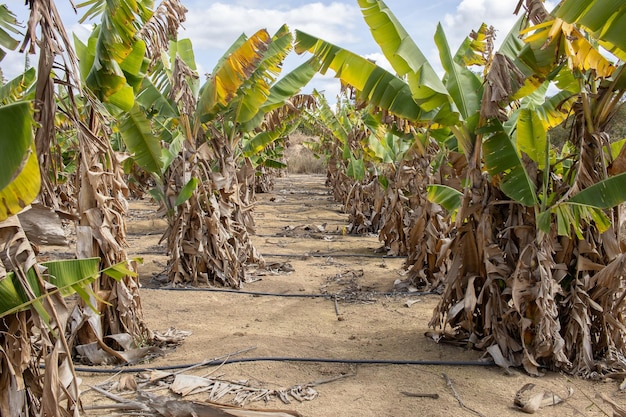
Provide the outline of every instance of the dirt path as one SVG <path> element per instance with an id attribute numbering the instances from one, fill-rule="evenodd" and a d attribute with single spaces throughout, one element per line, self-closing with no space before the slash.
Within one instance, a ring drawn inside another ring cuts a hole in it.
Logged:
<path id="1" fill-rule="evenodd" d="M 141 294 L 145 317 L 150 329 L 161 330 L 171 327 L 194 332 L 179 348 L 150 363 L 150 367 L 199 362 L 250 347 L 247 357 L 285 357 L 466 361 L 480 360 L 481 353 L 463 348 L 439 344 L 424 336 L 438 296 L 432 295 L 406 297 L 374 294 L 393 291 L 395 281 L 401 278 L 402 259 L 385 259 L 375 251 L 380 245 L 375 236 L 359 237 L 341 235 L 347 219 L 325 189 L 323 176 L 292 175 L 277 180 L 274 193 L 259 195 L 256 208 L 257 234 L 253 240 L 268 263 L 275 263 L 276 273 L 263 275 L 250 271 L 250 278 L 257 280 L 245 285 L 246 291 L 288 294 L 337 294 L 337 303 L 331 298 L 257 296 L 232 293 L 176 291 L 150 288 L 164 268 L 163 248 L 157 244 L 164 222 L 154 218 L 154 208 L 144 202 L 133 203 L 129 228 L 130 256 L 142 256 L 146 260 L 140 271 L 143 288 Z M 539 410 L 539 416 L 611 416 L 610 408 L 595 396 L 603 392 L 619 403 L 626 404 L 626 395 L 615 382 L 591 382 L 550 373 L 541 378 L 531 378 L 520 372 L 506 373 L 498 367 L 414 365 L 386 365 L 260 361 L 225 365 L 217 373 L 230 381 L 246 381 L 251 386 L 276 389 L 349 375 L 314 387 L 320 395 L 311 401 L 284 403 L 277 399 L 267 404 L 254 402 L 249 406 L 292 409 L 310 417 L 332 416 L 395 417 L 424 416 L 519 416 L 524 414 L 512 408 L 515 391 L 530 382 L 564 397 L 570 387 L 575 391 L 567 403 Z M 87 384 L 96 384 L 109 376 L 81 374 Z M 110 401 L 91 395 L 86 397 L 89 405 Z M 437 394 L 437 398 L 410 396 L 406 394 Z M 448 376 L 457 394 L 458 399 L 442 375 Z M 211 370 L 203 367 L 192 373 L 202 375 Z M 198 394 L 195 399 L 205 399 L 207 394 Z M 408 299 L 418 301 L 407 307 Z M 459 397 L 468 408 L 461 408 Z"/>

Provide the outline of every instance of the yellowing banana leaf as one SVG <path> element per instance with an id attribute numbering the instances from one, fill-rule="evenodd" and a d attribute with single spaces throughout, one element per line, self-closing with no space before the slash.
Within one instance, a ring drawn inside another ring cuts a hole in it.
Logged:
<path id="1" fill-rule="evenodd" d="M 33 143 L 33 119 L 32 114 L 33 110 L 30 102 L 22 101 L 0 107 L 0 126 L 2 126 L 0 133 L 0 168 L 0 190 L 8 186 L 23 169 L 26 164 L 29 157 L 29 152 Z"/>
<path id="2" fill-rule="evenodd" d="M 532 206 L 537 204 L 536 188 L 533 182 L 528 175 L 515 145 L 500 123 L 495 120 L 489 130 L 486 134 L 482 144 L 485 163 L 488 173 L 495 178 L 499 178 L 501 190 L 508 196 L 518 202 L 526 206 Z"/>
<path id="3" fill-rule="evenodd" d="M 112 278 L 117 281 L 119 281 L 124 278 L 128 276 L 136 278 L 138 274 L 127 267 L 127 261 L 123 261 L 116 264 L 110 266 L 102 270 L 101 273 L 106 275 Z M 143 263 L 143 258 L 137 257 L 131 260 L 137 263 Z"/>
<path id="4" fill-rule="evenodd" d="M 488 44 L 491 41 L 489 33 L 490 30 L 486 23 L 482 23 L 480 27 L 477 31 L 472 33 L 471 37 L 466 37 L 458 49 L 454 57 L 454 61 L 460 65 L 468 67 L 473 65 L 484 66 L 487 62 L 486 55 Z"/>
<path id="5" fill-rule="evenodd" d="M 434 184 L 427 186 L 427 196 L 428 200 L 441 206 L 449 212 L 453 213 L 460 207 L 461 203 L 462 193 L 455 189 L 444 185 Z"/>
<path id="6" fill-rule="evenodd" d="M 394 115 L 413 121 L 424 119 L 432 119 L 436 114 L 426 114 L 413 99 L 411 90 L 406 82 L 370 61 L 358 55 L 308 34 L 297 30 L 295 51 L 299 54 L 308 51 L 313 54 L 316 59 L 307 61 L 317 70 L 324 75 L 329 68 L 336 72 L 336 77 L 360 91 L 373 105 L 387 110 Z"/>
<path id="7" fill-rule="evenodd" d="M 609 0 L 564 0 L 556 12 L 556 16 L 569 23 L 575 23 L 583 26 L 592 33 L 594 37 L 600 41 L 603 47 L 610 51 L 623 60 L 626 58 L 626 37 L 624 37 L 624 27 L 626 27 L 626 3 L 621 1 Z"/>
<path id="8" fill-rule="evenodd" d="M 566 22 L 559 18 L 528 28 L 520 33 L 525 34 L 535 32 L 524 39 L 530 45 L 532 52 L 528 51 L 522 58 L 528 63 L 534 62 L 532 68 L 545 76 L 554 69 L 558 64 L 554 57 L 563 54 L 568 57 L 568 61 L 572 68 L 584 72 L 592 69 L 597 77 L 608 77 L 614 72 L 615 68 L 608 60 L 586 37 L 575 25 Z"/>
<path id="9" fill-rule="evenodd" d="M 159 138 L 153 134 L 151 125 L 144 110 L 136 102 L 132 109 L 125 113 L 124 117 L 120 126 L 120 133 L 125 143 L 137 164 L 147 171 L 160 174 L 163 164 L 161 157 L 161 146 Z"/>
<path id="10" fill-rule="evenodd" d="M 243 155 L 246 157 L 250 157 L 259 153 L 265 149 L 268 145 L 272 143 L 282 136 L 282 130 L 270 130 L 268 131 L 264 131 L 257 134 L 250 139 L 245 141 L 243 151 Z"/>
<path id="11" fill-rule="evenodd" d="M 334 137 L 343 144 L 346 144 L 348 140 L 348 136 L 349 126 L 345 126 L 339 119 L 341 115 L 334 112 L 323 95 L 321 95 L 315 90 L 313 94 L 318 102 L 318 110 L 317 115 L 322 123 L 329 128 Z"/>
<path id="12" fill-rule="evenodd" d="M 36 78 L 36 72 L 35 68 L 31 68 L 9 81 L 0 87 L 0 103 L 5 104 L 5 105 L 23 99 L 25 93 L 33 84 Z"/>
<path id="13" fill-rule="evenodd" d="M 39 194 L 41 182 L 39 164 L 34 145 L 27 151 L 27 159 L 24 165 L 20 169 L 13 180 L 5 187 L 0 190 L 0 200 L 3 204 L 0 204 L 0 221 L 4 220 L 10 216 L 15 215 L 21 211 L 24 207 L 32 202 Z"/>
<path id="14" fill-rule="evenodd" d="M 381 0 L 358 0 L 362 14 L 371 31 L 373 37 L 380 47 L 386 58 L 400 77 L 407 76 L 408 84 L 415 102 L 426 111 L 431 111 L 449 101 L 448 92 L 427 59 L 385 3 Z"/>
<path id="15" fill-rule="evenodd" d="M 291 50 L 293 37 L 287 26 L 283 25 L 272 38 L 257 68 L 240 90 L 241 101 L 238 105 L 237 122 L 244 123 L 250 120 L 258 113 L 259 109 L 267 100 L 270 94 L 270 88 L 280 73 L 282 68 L 282 64 L 285 58 Z"/>
<path id="16" fill-rule="evenodd" d="M 223 57 L 210 78 L 203 86 L 194 117 L 202 122 L 210 120 L 216 112 L 219 106 L 225 106 L 231 101 L 245 81 L 253 74 L 267 49 L 271 40 L 270 36 L 266 30 L 262 29 L 246 40 L 233 51 Z"/>
<path id="17" fill-rule="evenodd" d="M 271 86 L 269 95 L 266 100 L 261 106 L 254 117 L 247 122 L 242 124 L 242 130 L 250 131 L 259 126 L 266 114 L 284 105 L 288 100 L 301 91 L 304 86 L 310 81 L 317 72 L 310 64 L 305 62 L 282 77 Z"/>

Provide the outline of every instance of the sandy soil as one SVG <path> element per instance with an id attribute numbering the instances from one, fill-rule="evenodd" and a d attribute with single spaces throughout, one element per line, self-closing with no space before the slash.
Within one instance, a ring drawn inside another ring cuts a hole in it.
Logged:
<path id="1" fill-rule="evenodd" d="M 438 295 L 406 296 L 372 294 L 376 292 L 393 292 L 395 280 L 401 279 L 403 259 L 386 259 L 376 252 L 380 245 L 375 236 L 358 237 L 341 234 L 348 218 L 325 189 L 323 176 L 292 175 L 277 180 L 274 193 L 258 195 L 256 210 L 257 232 L 253 239 L 266 262 L 292 266 L 272 274 L 260 275 L 252 269 L 249 276 L 257 281 L 245 284 L 244 290 L 282 294 L 337 294 L 337 302 L 329 298 L 282 297 L 199 291 L 178 291 L 155 288 L 155 279 L 162 275 L 166 260 L 163 247 L 157 244 L 165 222 L 155 217 L 155 208 L 144 201 L 132 202 L 129 226 L 129 255 L 143 257 L 145 261 L 140 270 L 142 285 L 141 295 L 146 323 L 152 330 L 162 330 L 171 327 L 194 332 L 178 348 L 144 366 L 156 367 L 165 365 L 194 363 L 253 347 L 244 357 L 280 356 L 321 358 L 473 361 L 481 358 L 482 352 L 436 343 L 424 335 Z M 544 408 L 536 413 L 541 416 L 608 416 L 612 411 L 596 394 L 605 393 L 620 404 L 626 404 L 626 393 L 620 391 L 616 381 L 588 381 L 552 373 L 540 378 L 531 378 L 519 370 L 509 374 L 494 366 L 424 365 L 386 365 L 260 361 L 225 365 L 217 371 L 222 378 L 233 381 L 246 380 L 249 385 L 277 389 L 345 376 L 313 387 L 320 395 L 311 401 L 284 403 L 277 399 L 267 404 L 256 402 L 248 406 L 296 410 L 306 416 L 489 416 L 517 416 L 525 414 L 513 408 L 515 392 L 528 382 L 564 397 L 571 387 L 575 392 L 565 404 Z M 81 373 L 85 384 L 96 384 L 112 376 Z M 92 394 L 84 398 L 87 405 L 111 402 Z M 211 370 L 205 367 L 189 373 L 202 376 Z M 438 398 L 410 396 L 406 394 L 437 394 Z M 91 411 L 88 415 L 104 415 L 102 411 Z M 449 376 L 452 387 L 447 384 L 442 374 Z M 457 399 L 476 412 L 463 408 Z M 407 300 L 417 301 L 407 308 Z"/>

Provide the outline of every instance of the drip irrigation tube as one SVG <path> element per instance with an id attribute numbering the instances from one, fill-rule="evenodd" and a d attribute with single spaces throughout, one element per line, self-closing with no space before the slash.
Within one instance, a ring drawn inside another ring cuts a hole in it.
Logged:
<path id="1" fill-rule="evenodd" d="M 231 293 L 244 295 L 261 296 L 285 297 L 302 298 L 319 298 L 332 299 L 337 296 L 333 294 L 291 293 L 280 293 L 258 292 L 231 289 L 211 288 L 185 287 L 159 287 L 155 288 L 147 288 L 152 289 L 170 291 L 198 291 Z M 437 291 L 427 291 L 425 292 L 368 292 L 364 295 L 387 296 L 419 296 L 439 294 Z"/>
<path id="2" fill-rule="evenodd" d="M 261 254 L 261 256 L 266 257 L 280 257 L 303 258 L 309 257 L 320 258 L 329 258 L 327 257 L 336 258 L 348 257 L 369 258 L 374 258 L 383 260 L 386 259 L 404 259 L 408 257 L 405 255 L 384 255 L 362 254 L 346 253 L 348 254 L 336 253 L 317 253 L 295 254 L 289 254 L 273 253 L 271 254 Z"/>
<path id="3" fill-rule="evenodd" d="M 111 374 L 120 373 L 147 372 L 157 370 L 162 371 L 175 370 L 189 368 L 196 368 L 200 366 L 218 366 L 216 365 L 250 362 L 270 361 L 277 362 L 304 362 L 327 363 L 352 364 L 393 365 L 418 365 L 423 366 L 427 365 L 446 366 L 494 366 L 495 362 L 488 360 L 449 361 L 439 360 L 411 360 L 379 359 L 345 359 L 323 358 L 276 357 L 252 357 L 250 358 L 232 358 L 224 360 L 215 360 L 191 364 L 171 365 L 156 367 L 128 367 L 106 368 L 80 367 L 74 368 L 78 372 L 103 373 Z"/>

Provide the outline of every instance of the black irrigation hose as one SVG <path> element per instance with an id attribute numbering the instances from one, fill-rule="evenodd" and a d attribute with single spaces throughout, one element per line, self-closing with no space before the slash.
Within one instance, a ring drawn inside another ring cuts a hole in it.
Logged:
<path id="1" fill-rule="evenodd" d="M 266 257 L 287 257 L 304 258 L 308 257 L 325 258 L 332 257 L 330 258 L 338 257 L 336 258 L 347 257 L 372 258 L 382 259 L 380 260 L 389 259 L 402 259 L 407 258 L 407 256 L 397 255 L 392 256 L 382 255 L 362 254 L 346 253 L 348 254 L 334 253 L 326 253 L 328 254 L 319 253 L 293 254 L 273 254 L 261 254 L 261 256 Z"/>
<path id="2" fill-rule="evenodd" d="M 238 290 L 231 289 L 211 288 L 185 287 L 159 287 L 155 288 L 147 288 L 151 289 L 173 291 L 198 291 L 232 293 L 245 295 L 262 296 L 287 297 L 300 298 L 321 298 L 332 299 L 336 296 L 332 294 L 290 293 L 278 293 L 258 292 Z M 440 294 L 435 291 L 428 291 L 426 292 L 372 292 L 366 293 L 366 295 L 387 296 L 423 296 L 425 295 Z"/>
<path id="3" fill-rule="evenodd" d="M 107 368 L 75 367 L 75 371 L 79 372 L 102 373 L 110 374 L 121 373 L 146 372 L 157 370 L 162 371 L 192 368 L 200 366 L 215 366 L 225 364 L 266 361 L 283 362 L 304 362 L 327 363 L 354 364 L 393 365 L 419 365 L 423 366 L 427 365 L 444 366 L 492 366 L 496 364 L 492 361 L 487 360 L 461 361 L 427 360 L 417 360 L 353 359 L 315 358 L 281 357 L 253 357 L 249 358 L 234 358 L 223 360 L 215 360 L 191 364 L 172 365 L 156 367 L 127 367 Z"/>

